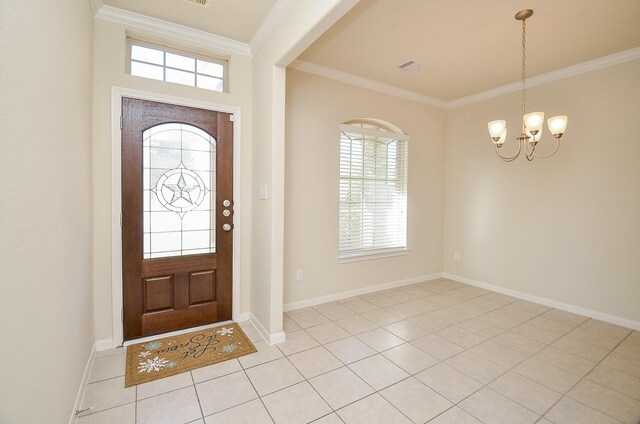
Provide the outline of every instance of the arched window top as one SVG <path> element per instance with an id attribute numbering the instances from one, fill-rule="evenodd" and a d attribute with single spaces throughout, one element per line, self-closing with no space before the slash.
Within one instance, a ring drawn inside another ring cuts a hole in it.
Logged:
<path id="1" fill-rule="evenodd" d="M 404 133 L 400 128 L 395 125 L 383 120 L 372 118 L 360 118 L 346 121 L 339 127 L 343 133 L 354 133 L 373 138 L 374 139 L 380 139 L 377 141 L 388 140 L 410 141 L 410 136 Z"/>
<path id="2" fill-rule="evenodd" d="M 351 126 L 364 128 L 369 129 L 376 129 L 380 131 L 389 132 L 399 134 L 406 134 L 400 128 L 393 124 L 386 121 L 374 118 L 360 118 L 356 119 L 348 120 L 342 124 Z"/>

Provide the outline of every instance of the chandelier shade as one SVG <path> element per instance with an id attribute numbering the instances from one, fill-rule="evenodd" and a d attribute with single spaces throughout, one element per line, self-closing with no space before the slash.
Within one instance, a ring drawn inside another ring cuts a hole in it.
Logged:
<path id="1" fill-rule="evenodd" d="M 562 136 L 566 130 L 567 124 L 568 119 L 566 115 L 556 116 L 548 119 L 547 124 L 548 122 L 548 127 L 553 136 L 558 138 Z"/>
<path id="2" fill-rule="evenodd" d="M 489 122 L 488 126 L 491 137 L 494 141 L 494 142 L 501 137 L 503 133 L 506 129 L 506 121 L 504 120 L 497 120 Z"/>
<path id="3" fill-rule="evenodd" d="M 515 160 L 523 150 L 528 161 L 532 161 L 535 158 L 545 158 L 553 155 L 559 150 L 559 139 L 565 133 L 568 119 L 566 115 L 553 116 L 547 120 L 547 125 L 549 130 L 555 139 L 556 144 L 555 149 L 552 153 L 543 156 L 536 154 L 535 148 L 542 137 L 545 118 L 544 112 L 534 112 L 526 113 L 526 20 L 533 15 L 533 10 L 527 9 L 519 12 L 515 15 L 515 19 L 522 21 L 522 90 L 521 88 L 522 100 L 521 107 L 522 113 L 521 134 L 516 139 L 518 143 L 518 149 L 514 156 L 504 156 L 500 150 L 506 142 L 507 129 L 505 120 L 493 120 L 488 123 L 488 128 L 491 139 L 495 146 L 497 155 L 503 160 L 509 162 Z"/>

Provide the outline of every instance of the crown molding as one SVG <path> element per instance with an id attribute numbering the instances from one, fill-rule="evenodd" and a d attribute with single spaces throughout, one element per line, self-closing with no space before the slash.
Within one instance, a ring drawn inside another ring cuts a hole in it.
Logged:
<path id="1" fill-rule="evenodd" d="M 91 5 L 94 16 L 99 12 L 103 5 L 103 1 L 101 0 L 89 0 L 89 1 Z"/>
<path id="2" fill-rule="evenodd" d="M 547 73 L 526 79 L 527 87 L 532 87 L 541 85 L 569 77 L 615 65 L 633 60 L 640 59 L 640 47 L 617 53 Z M 474 103 L 521 90 L 522 82 L 518 81 L 492 89 L 461 98 L 448 102 L 446 108 L 451 109 Z"/>
<path id="3" fill-rule="evenodd" d="M 251 51 L 248 44 L 184 26 L 105 5 L 102 5 L 95 16 L 97 18 L 134 27 L 138 29 L 160 33 L 165 36 L 169 36 L 187 43 L 199 45 L 211 49 L 231 54 L 238 54 L 251 57 Z M 101 2 L 101 0 L 92 0 L 92 5 L 96 2 Z"/>
<path id="4" fill-rule="evenodd" d="M 521 90 L 521 82 L 519 81 L 451 101 L 445 101 L 408 90 L 326 67 L 314 63 L 297 60 L 290 67 L 294 69 L 368 89 L 438 107 L 446 109 L 452 109 Z M 527 79 L 527 87 L 537 86 L 573 76 L 630 61 L 640 59 L 640 47 L 638 47 L 547 73 Z"/>
<path id="5" fill-rule="evenodd" d="M 295 0 L 278 0 L 271 9 L 249 42 L 249 47 L 252 54 L 256 52 L 271 33 L 277 26 L 295 3 Z"/>
<path id="6" fill-rule="evenodd" d="M 442 100 L 390 85 L 330 68 L 310 62 L 297 60 L 292 63 L 291 68 L 308 73 L 342 82 L 353 85 L 387 94 L 428 105 L 443 108 L 447 108 L 447 102 Z"/>

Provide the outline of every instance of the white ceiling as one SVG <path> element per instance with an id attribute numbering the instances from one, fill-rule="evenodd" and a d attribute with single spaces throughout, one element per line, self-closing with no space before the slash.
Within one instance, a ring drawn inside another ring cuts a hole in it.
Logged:
<path id="1" fill-rule="evenodd" d="M 523 9 L 534 9 L 534 14 L 527 22 L 527 60 L 528 76 L 535 76 L 640 46 L 640 0 L 363 0 L 300 56 L 302 60 L 446 101 L 454 100 L 518 81 L 521 73 L 521 22 L 514 19 L 515 13 Z M 421 71 L 414 73 L 399 70 L 396 66 L 412 60 L 426 65 Z"/>
<path id="2" fill-rule="evenodd" d="M 527 58 L 528 76 L 532 77 L 630 49 L 640 47 L 640 0 L 362 0 L 298 58 L 309 64 L 331 69 L 448 102 L 519 81 L 521 62 L 521 23 L 513 18 L 515 13 L 523 9 L 534 9 L 534 14 L 527 22 Z M 247 44 L 278 0 L 213 0 L 209 9 L 180 0 L 103 0 L 107 5 L 190 27 Z M 410 60 L 426 65 L 421 71 L 411 74 L 396 67 Z"/>
<path id="3" fill-rule="evenodd" d="M 277 0 L 212 0 L 211 6 L 207 8 L 182 0 L 105 0 L 103 4 L 189 27 L 245 43 L 249 42 Z"/>

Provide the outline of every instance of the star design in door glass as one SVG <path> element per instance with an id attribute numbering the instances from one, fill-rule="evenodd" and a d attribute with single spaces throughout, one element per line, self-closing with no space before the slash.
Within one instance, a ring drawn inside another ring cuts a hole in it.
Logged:
<path id="1" fill-rule="evenodd" d="M 197 188 L 199 188 L 199 184 L 191 184 L 187 185 L 185 182 L 184 176 L 182 172 L 180 172 L 180 176 L 178 180 L 177 184 L 164 184 L 164 186 L 168 188 L 173 192 L 173 196 L 169 204 L 173 206 L 178 201 L 183 199 L 185 201 L 190 205 L 194 204 L 193 203 L 190 192 Z"/>
<path id="2" fill-rule="evenodd" d="M 159 178 L 155 190 L 159 201 L 166 209 L 177 212 L 181 215 L 196 208 L 201 205 L 205 197 L 207 190 L 204 182 L 200 176 L 195 172 L 184 168 L 179 167 L 168 171 Z"/>

